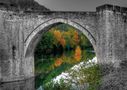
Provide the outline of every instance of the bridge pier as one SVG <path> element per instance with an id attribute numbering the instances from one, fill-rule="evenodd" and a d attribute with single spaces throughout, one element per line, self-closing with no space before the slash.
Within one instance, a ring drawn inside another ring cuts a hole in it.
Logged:
<path id="1" fill-rule="evenodd" d="M 42 12 L 41 15 L 36 14 L 34 15 L 28 15 L 26 14 L 25 16 L 18 14 L 18 15 L 7 12 L 0 11 L 0 82 L 5 82 L 18 80 L 22 80 L 34 76 L 34 55 L 32 54 L 28 54 L 33 52 L 37 42 L 39 41 L 35 40 L 38 38 L 39 34 L 42 34 L 44 27 L 46 27 L 59 23 L 65 23 L 71 25 L 75 27 L 85 34 L 91 42 L 94 42 L 94 44 L 92 43 L 95 48 L 98 61 L 99 64 L 102 71 L 102 85 L 100 86 L 100 90 L 126 90 L 127 82 L 127 41 L 127 8 L 119 7 L 120 6 L 106 5 L 102 5 L 104 6 L 97 7 L 97 11 L 95 12 Z M 29 53 L 27 53 L 26 55 L 27 49 Z M 58 18 L 56 19 L 53 18 Z"/>
<path id="2" fill-rule="evenodd" d="M 25 58 L 24 58 L 23 54 L 24 56 L 24 40 L 23 42 L 24 36 L 22 32 L 23 28 L 21 25 L 22 24 L 21 22 L 15 25 L 13 23 L 13 19 L 11 23 L 11 21 L 9 21 L 8 17 L 10 14 L 10 12 L 2 11 L 0 11 L 0 83 L 3 82 L 8 82 L 22 80 L 27 79 L 34 76 L 34 60 L 33 62 L 34 58 L 33 57 Z M 27 59 L 29 60 L 26 60 Z"/>
<path id="3" fill-rule="evenodd" d="M 127 71 L 127 57 L 126 59 L 127 53 L 127 33 L 127 13 L 127 7 L 126 9 L 121 7 L 109 5 L 103 5 L 105 6 L 98 7 L 97 10 L 97 15 L 98 23 L 97 25 L 98 29 L 97 46 L 97 54 L 98 60 L 100 64 L 100 67 L 102 71 L 102 76 L 103 76 L 102 80 L 102 84 L 100 88 L 100 90 L 125 90 L 127 89 L 126 84 L 127 86 L 127 75 L 126 77 Z"/>

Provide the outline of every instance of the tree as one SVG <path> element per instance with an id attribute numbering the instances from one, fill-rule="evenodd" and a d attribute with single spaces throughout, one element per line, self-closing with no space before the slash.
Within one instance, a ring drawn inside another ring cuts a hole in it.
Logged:
<path id="1" fill-rule="evenodd" d="M 43 34 L 41 41 L 39 42 L 36 48 L 35 53 L 35 58 L 37 58 L 41 59 L 44 52 L 46 54 L 51 53 L 51 51 L 53 48 L 54 37 L 52 33 L 50 32 L 45 32 L 47 33 Z"/>
<path id="2" fill-rule="evenodd" d="M 61 58 L 57 58 L 55 62 L 55 66 L 57 67 L 61 65 L 63 61 L 62 60 Z"/>
<path id="3" fill-rule="evenodd" d="M 76 31 L 74 31 L 74 34 L 72 40 L 73 40 L 75 45 L 78 45 L 79 43 L 79 39 L 78 32 Z"/>
<path id="4" fill-rule="evenodd" d="M 63 37 L 60 39 L 60 43 L 64 48 L 66 44 L 66 43 L 65 39 Z"/>
<path id="5" fill-rule="evenodd" d="M 82 49 L 86 48 L 84 49 L 89 48 L 93 49 L 91 48 L 92 46 L 90 42 L 85 35 L 81 34 L 80 35 L 80 42 L 79 43 Z"/>
<path id="6" fill-rule="evenodd" d="M 61 40 L 62 36 L 61 32 L 58 30 L 54 30 L 54 35 L 58 42 Z"/>
<path id="7" fill-rule="evenodd" d="M 79 46 L 77 46 L 75 50 L 75 54 L 74 57 L 76 61 L 80 61 L 81 59 L 81 50 Z"/>

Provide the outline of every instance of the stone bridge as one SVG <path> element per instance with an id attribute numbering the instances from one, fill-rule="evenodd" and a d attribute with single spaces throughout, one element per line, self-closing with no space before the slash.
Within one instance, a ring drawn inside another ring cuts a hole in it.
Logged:
<path id="1" fill-rule="evenodd" d="M 123 7 L 116 6 L 110 5 L 105 5 L 97 7 L 95 12 L 63 12 L 55 11 L 36 13 L 32 13 L 28 12 L 24 13 L 19 13 L 11 11 L 6 11 L 0 10 L 0 82 L 6 82 L 20 80 L 26 79 L 34 76 L 34 50 L 36 46 L 44 32 L 48 31 L 49 29 L 55 25 L 63 23 L 70 25 L 74 27 L 78 30 L 82 32 L 90 41 L 94 48 L 98 60 L 98 64 L 103 65 L 102 69 L 104 76 L 104 78 L 102 78 L 102 81 L 106 82 L 115 80 L 117 78 L 118 80 L 117 74 L 119 74 L 122 76 L 120 78 L 126 77 L 127 80 L 126 74 L 122 74 L 122 75 L 118 72 L 119 70 L 124 72 L 126 71 L 127 72 L 126 66 L 127 60 L 127 8 Z M 121 90 L 125 90 L 123 89 L 118 89 Z M 114 84 L 112 85 L 116 85 L 116 83 Z M 107 89 L 105 90 L 109 90 L 111 89 Z M 112 89 L 110 90 L 114 90 L 116 89 Z M 115 76 L 112 75 L 117 75 Z"/>

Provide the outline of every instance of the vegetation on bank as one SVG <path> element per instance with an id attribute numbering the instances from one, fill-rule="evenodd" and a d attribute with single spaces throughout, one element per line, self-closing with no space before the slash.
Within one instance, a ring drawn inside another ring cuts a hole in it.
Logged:
<path id="1" fill-rule="evenodd" d="M 52 79 L 59 75 L 63 72 L 65 71 L 69 71 L 71 67 L 72 67 L 80 62 L 85 62 L 85 64 L 88 60 L 93 58 L 94 56 L 95 58 L 95 53 L 93 53 L 94 50 L 91 44 L 87 38 L 84 35 L 74 28 L 68 25 L 64 24 L 60 24 L 55 27 L 51 28 L 49 31 L 44 33 L 41 40 L 36 48 L 35 53 L 35 73 L 37 74 L 41 74 L 40 76 L 36 78 L 36 88 L 37 88 L 41 85 L 43 86 L 45 90 L 70 90 L 72 82 L 66 83 L 64 83 L 64 80 L 61 80 L 61 83 L 57 83 L 53 84 Z M 82 75 L 86 75 L 86 79 L 82 78 L 84 79 L 80 80 L 84 82 L 81 83 L 85 83 L 85 82 L 89 83 L 90 88 L 88 89 L 90 90 L 94 90 L 95 86 L 98 85 L 100 79 L 99 78 L 99 67 L 96 65 L 93 66 L 88 68 L 82 68 L 81 72 L 84 74 Z M 73 73 L 72 76 L 76 74 L 77 73 Z M 80 78 L 80 74 L 79 76 L 75 75 Z"/>
<path id="2" fill-rule="evenodd" d="M 77 32 L 79 31 L 74 28 L 70 26 L 65 24 L 60 24 L 62 25 L 59 25 L 50 29 L 47 33 L 46 31 L 45 34 L 44 33 L 40 42 L 36 48 L 35 53 L 35 59 L 40 59 L 44 58 L 41 56 L 48 55 L 58 55 L 63 53 L 63 52 L 75 50 L 76 48 L 80 48 L 82 50 L 87 50 L 85 51 L 91 50 L 91 51 L 93 50 L 94 51 L 92 46 L 90 42 L 87 38 L 87 37 L 82 34 L 84 33 Z"/>
<path id="3" fill-rule="evenodd" d="M 60 79 L 60 80 L 59 82 L 55 82 L 52 80 L 44 85 L 45 86 L 44 89 L 47 90 L 97 90 L 98 86 L 99 86 L 101 81 L 100 80 L 101 75 L 99 66 L 97 65 L 93 65 L 93 66 L 86 68 L 84 67 L 86 66 L 82 66 L 80 70 L 76 71 L 76 70 L 69 69 L 68 71 L 65 71 L 69 73 L 69 77 L 71 77 L 71 80 L 70 78 L 68 79 L 69 78 L 65 79 Z"/>

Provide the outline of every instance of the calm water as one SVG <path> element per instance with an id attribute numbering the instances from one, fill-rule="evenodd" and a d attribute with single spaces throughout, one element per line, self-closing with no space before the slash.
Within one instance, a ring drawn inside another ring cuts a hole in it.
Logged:
<path id="1" fill-rule="evenodd" d="M 77 58 L 77 61 L 75 58 L 75 52 L 73 51 L 71 52 L 67 52 L 60 55 L 52 56 L 47 56 L 42 59 L 43 60 L 38 60 L 38 63 L 37 61 L 35 67 L 36 72 L 34 73 L 38 74 L 38 72 L 40 72 L 38 77 L 37 78 L 33 78 L 23 81 L 15 82 L 7 83 L 0 85 L 0 90 L 43 90 L 43 88 L 42 88 L 44 84 L 51 80 L 63 72 L 82 61 L 87 61 L 88 58 L 92 58 L 96 55 L 91 51 L 82 51 L 82 55 L 81 56 Z M 51 76 L 52 74 L 52 78 Z M 56 74 L 53 74 L 54 73 Z"/>
<path id="2" fill-rule="evenodd" d="M 0 85 L 0 90 L 36 90 L 35 87 L 35 78 L 32 78 L 24 81 L 14 82 L 7 83 Z"/>
<path id="3" fill-rule="evenodd" d="M 44 88 L 46 84 L 47 84 L 57 76 L 61 74 L 61 73 L 66 71 L 68 70 L 75 65 L 79 63 L 85 61 L 83 62 L 87 62 L 90 58 L 91 59 L 95 56 L 94 52 L 91 51 L 81 50 L 80 56 L 78 53 L 77 55 L 75 51 L 73 51 L 65 52 L 59 55 L 51 55 L 47 57 L 44 56 L 42 60 L 35 61 L 37 62 L 35 66 L 37 68 L 35 69 L 37 74 L 38 72 L 42 73 L 35 79 L 35 88 L 39 90 L 42 90 L 40 89 L 44 90 L 42 88 L 43 86 Z"/>

